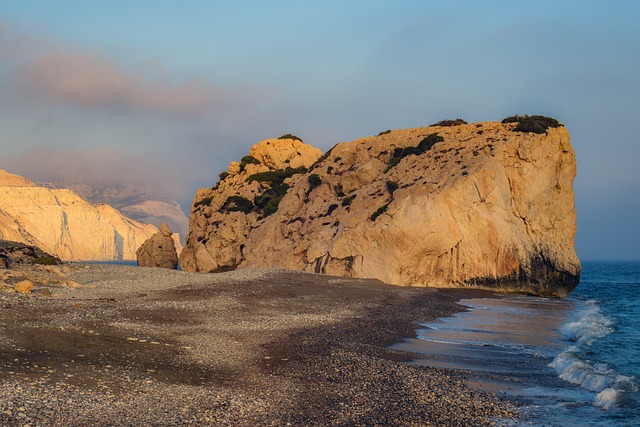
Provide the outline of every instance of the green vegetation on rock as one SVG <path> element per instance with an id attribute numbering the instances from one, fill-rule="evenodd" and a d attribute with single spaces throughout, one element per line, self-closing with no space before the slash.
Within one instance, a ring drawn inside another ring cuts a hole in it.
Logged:
<path id="1" fill-rule="evenodd" d="M 374 221 L 381 215 L 386 212 L 389 204 L 387 203 L 379 208 L 371 215 L 370 219 L 373 221 Z"/>
<path id="2" fill-rule="evenodd" d="M 59 263 L 58 262 L 54 257 L 46 255 L 42 255 L 35 259 L 34 263 L 41 265 L 56 265 Z"/>
<path id="3" fill-rule="evenodd" d="M 548 128 L 555 128 L 563 126 L 562 124 L 555 119 L 549 117 L 537 115 L 529 116 L 528 115 L 522 116 L 517 115 L 505 118 L 502 122 L 503 124 L 510 123 L 517 123 L 517 126 L 513 130 L 517 132 L 524 132 L 540 134 L 546 133 Z"/>
<path id="4" fill-rule="evenodd" d="M 265 190 L 262 194 L 254 198 L 254 202 L 257 209 L 261 211 L 265 216 L 269 216 L 277 211 L 280 202 L 288 190 L 290 185 L 283 183 L 284 180 L 297 174 L 301 174 L 307 171 L 306 167 L 292 168 L 288 167 L 285 169 L 281 169 L 273 171 L 269 171 L 263 172 L 249 176 L 246 181 L 248 183 L 255 182 L 268 183 L 271 187 Z"/>
<path id="5" fill-rule="evenodd" d="M 288 139 L 297 140 L 301 142 L 303 142 L 303 140 L 297 136 L 292 134 L 286 134 L 281 136 L 277 139 Z"/>
<path id="6" fill-rule="evenodd" d="M 439 142 L 444 141 L 444 138 L 436 133 L 432 133 L 426 137 L 421 140 L 417 147 L 404 147 L 406 148 L 399 147 L 395 148 L 391 158 L 388 164 L 388 168 L 385 172 L 389 170 L 399 164 L 402 159 L 410 155 L 420 155 L 431 149 L 435 144 Z"/>
<path id="7" fill-rule="evenodd" d="M 444 141 L 444 138 L 436 133 L 432 133 L 420 141 L 418 145 L 419 155 L 431 149 L 436 143 Z"/>
<path id="8" fill-rule="evenodd" d="M 256 208 L 262 211 L 265 216 L 269 216 L 277 211 L 280 202 L 288 190 L 290 185 L 281 183 L 272 186 L 266 190 L 260 195 L 255 197 L 254 201 Z"/>
<path id="9" fill-rule="evenodd" d="M 262 172 L 249 176 L 246 180 L 247 183 L 250 183 L 254 181 L 261 182 L 267 182 L 273 185 L 271 186 L 281 184 L 285 179 L 297 174 L 301 174 L 306 172 L 308 170 L 304 167 L 294 168 L 287 167 L 286 169 L 279 169 L 274 171 L 270 171 Z"/>
<path id="10" fill-rule="evenodd" d="M 223 205 L 220 209 L 221 212 L 242 212 L 248 214 L 252 211 L 254 207 L 251 201 L 243 197 L 238 195 L 234 195 L 227 198 L 227 199 Z"/>
<path id="11" fill-rule="evenodd" d="M 252 156 L 248 155 L 243 157 L 242 158 L 239 165 L 240 170 L 243 171 L 248 164 L 261 164 L 261 162 Z"/>
<path id="12" fill-rule="evenodd" d="M 199 201 L 194 203 L 193 207 L 195 208 L 201 206 L 209 206 L 212 200 L 212 197 L 205 197 Z"/>
<path id="13" fill-rule="evenodd" d="M 463 125 L 468 124 L 465 120 L 458 118 L 454 120 L 443 120 L 438 122 L 431 125 L 429 127 L 434 126 L 449 127 Z"/>

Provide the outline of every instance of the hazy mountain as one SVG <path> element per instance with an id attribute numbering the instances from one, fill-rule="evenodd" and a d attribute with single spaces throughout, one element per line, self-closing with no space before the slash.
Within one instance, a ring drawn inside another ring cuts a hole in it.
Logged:
<path id="1" fill-rule="evenodd" d="M 184 244 L 188 231 L 188 220 L 177 201 L 156 195 L 147 188 L 125 183 L 107 186 L 96 183 L 62 181 L 60 182 L 39 182 L 38 185 L 49 188 L 65 188 L 73 190 L 86 200 L 94 204 L 106 204 L 112 206 L 128 217 L 140 222 L 154 225 L 158 227 L 165 222 L 174 232 L 180 234 L 180 241 Z"/>

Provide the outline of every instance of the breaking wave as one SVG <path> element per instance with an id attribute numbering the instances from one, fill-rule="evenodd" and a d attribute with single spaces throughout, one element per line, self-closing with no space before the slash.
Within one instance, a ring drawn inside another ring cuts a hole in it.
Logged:
<path id="1" fill-rule="evenodd" d="M 597 393 L 594 400 L 595 405 L 605 410 L 613 409 L 622 401 L 626 392 L 637 391 L 634 377 L 621 375 L 605 363 L 595 362 L 587 359 L 587 353 L 601 339 L 613 332 L 613 321 L 603 314 L 596 300 L 589 300 L 578 314 L 577 320 L 565 324 L 560 330 L 565 339 L 573 344 L 556 356 L 549 366 L 554 368 L 560 378 L 585 389 Z"/>

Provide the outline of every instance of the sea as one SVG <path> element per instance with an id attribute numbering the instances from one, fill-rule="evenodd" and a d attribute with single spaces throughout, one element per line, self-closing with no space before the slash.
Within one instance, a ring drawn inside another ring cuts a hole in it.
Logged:
<path id="1" fill-rule="evenodd" d="M 424 354 L 413 363 L 457 370 L 463 373 L 469 385 L 500 394 L 521 403 L 521 419 L 514 421 L 496 420 L 500 426 L 640 426 L 640 262 L 583 262 L 580 285 L 564 300 L 526 296 L 497 294 L 493 297 L 463 299 L 459 303 L 467 309 L 449 318 L 422 324 L 415 338 L 396 344 L 395 348 Z"/>

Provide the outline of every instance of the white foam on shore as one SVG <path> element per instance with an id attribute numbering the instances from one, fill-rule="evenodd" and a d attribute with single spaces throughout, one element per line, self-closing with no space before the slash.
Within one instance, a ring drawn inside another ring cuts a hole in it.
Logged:
<path id="1" fill-rule="evenodd" d="M 593 401 L 595 405 L 605 410 L 614 409 L 625 391 L 633 391 L 637 390 L 633 377 L 619 375 L 605 363 L 597 363 L 584 359 L 585 352 L 599 340 L 613 332 L 612 320 L 605 316 L 595 300 L 585 302 L 585 308 L 579 312 L 577 320 L 565 324 L 560 330 L 566 339 L 574 344 L 556 356 L 549 366 L 555 369 L 559 377 L 564 380 L 590 391 L 598 393 Z"/>

